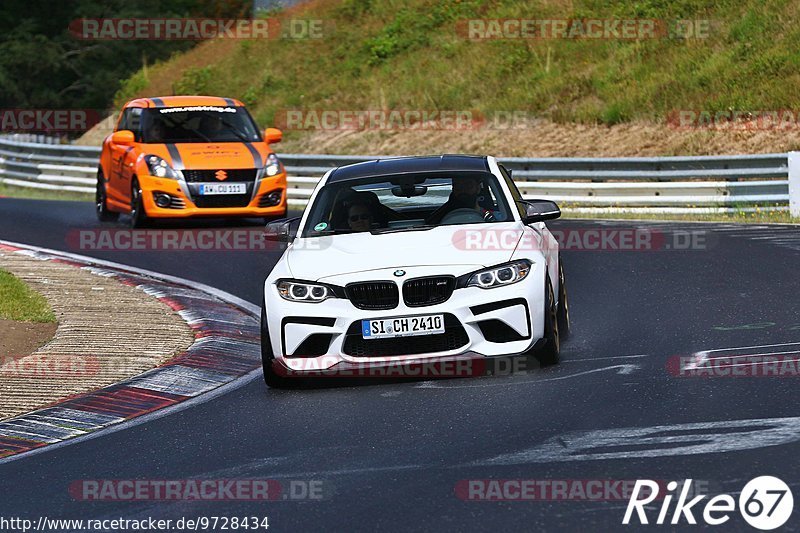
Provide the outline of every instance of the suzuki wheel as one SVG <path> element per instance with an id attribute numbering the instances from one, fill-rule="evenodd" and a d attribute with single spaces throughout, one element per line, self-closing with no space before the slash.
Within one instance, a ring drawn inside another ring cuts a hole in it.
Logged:
<path id="1" fill-rule="evenodd" d="M 98 168 L 96 190 L 96 211 L 97 217 L 100 222 L 109 222 L 118 220 L 120 214 L 109 210 L 107 206 L 107 199 L 105 186 L 105 182 L 102 170 Z"/>
<path id="2" fill-rule="evenodd" d="M 143 193 L 135 177 L 133 180 L 131 191 L 131 227 L 135 229 L 145 227 L 148 221 L 144 206 L 143 197 Z"/>

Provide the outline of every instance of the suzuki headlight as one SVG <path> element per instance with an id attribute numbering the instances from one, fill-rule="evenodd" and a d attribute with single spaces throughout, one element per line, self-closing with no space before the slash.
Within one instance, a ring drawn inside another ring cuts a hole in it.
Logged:
<path id="1" fill-rule="evenodd" d="M 527 260 L 520 260 L 478 271 L 471 275 L 466 285 L 468 287 L 474 286 L 485 289 L 508 285 L 521 281 L 528 275 L 531 269 L 532 263 Z"/>
<path id="2" fill-rule="evenodd" d="M 325 285 L 307 282 L 282 280 L 277 283 L 277 287 L 279 294 L 283 299 L 291 301 L 300 302 L 318 303 L 332 297 L 336 297 L 332 289 Z"/>
<path id="3" fill-rule="evenodd" d="M 281 164 L 278 158 L 274 153 L 270 153 L 267 158 L 266 164 L 264 168 L 263 175 L 267 177 L 271 177 L 276 175 L 281 172 Z"/>
<path id="4" fill-rule="evenodd" d="M 144 159 L 149 171 L 150 175 L 161 178 L 178 179 L 182 177 L 180 172 L 175 170 L 161 157 L 153 155 L 145 155 Z"/>

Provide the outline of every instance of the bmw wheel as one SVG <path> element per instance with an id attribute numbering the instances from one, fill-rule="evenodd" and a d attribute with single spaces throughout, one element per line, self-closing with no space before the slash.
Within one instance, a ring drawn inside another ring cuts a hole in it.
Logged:
<path id="1" fill-rule="evenodd" d="M 561 340 L 566 340 L 570 334 L 571 326 L 569 310 L 568 296 L 562 262 L 559 256 L 559 281 L 558 326 L 559 334 Z"/>
<path id="2" fill-rule="evenodd" d="M 558 308 L 555 302 L 554 292 L 548 276 L 545 283 L 545 312 L 544 335 L 545 342 L 537 354 L 537 358 L 542 366 L 546 366 L 558 364 L 560 359 L 560 336 L 559 331 Z"/>
<path id="3" fill-rule="evenodd" d="M 261 317 L 261 349 L 263 373 L 266 385 L 272 388 L 286 388 L 288 385 L 286 377 L 280 375 L 276 372 L 274 364 L 275 360 L 267 324 L 265 304 L 262 302 Z"/>

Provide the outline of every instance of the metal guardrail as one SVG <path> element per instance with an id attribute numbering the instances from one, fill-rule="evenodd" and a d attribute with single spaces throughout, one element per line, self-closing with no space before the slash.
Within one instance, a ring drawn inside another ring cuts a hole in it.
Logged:
<path id="1" fill-rule="evenodd" d="M 501 162 L 512 172 L 514 180 L 525 197 L 551 199 L 562 204 L 565 210 L 584 212 L 620 211 L 690 213 L 735 211 L 764 210 L 789 210 L 788 154 L 778 154 L 719 156 L 624 158 L 500 158 Z M 88 193 L 94 193 L 99 148 L 22 141 L 0 136 L 0 182 L 15 186 Z M 289 202 L 292 207 L 303 207 L 320 177 L 331 168 L 373 159 L 377 156 L 350 156 L 295 154 L 279 154 L 289 174 Z"/>

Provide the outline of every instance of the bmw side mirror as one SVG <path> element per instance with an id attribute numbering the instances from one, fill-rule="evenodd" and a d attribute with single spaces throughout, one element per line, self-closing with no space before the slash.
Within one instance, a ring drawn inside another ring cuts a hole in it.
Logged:
<path id="1" fill-rule="evenodd" d="M 300 216 L 287 219 L 283 219 L 271 222 L 266 225 L 263 236 L 266 241 L 289 243 L 295 239 L 299 228 Z"/>
<path id="2" fill-rule="evenodd" d="M 522 221 L 526 224 L 556 219 L 562 215 L 559 207 L 555 202 L 546 200 L 526 200 L 518 202 L 525 208 L 525 214 Z"/>

